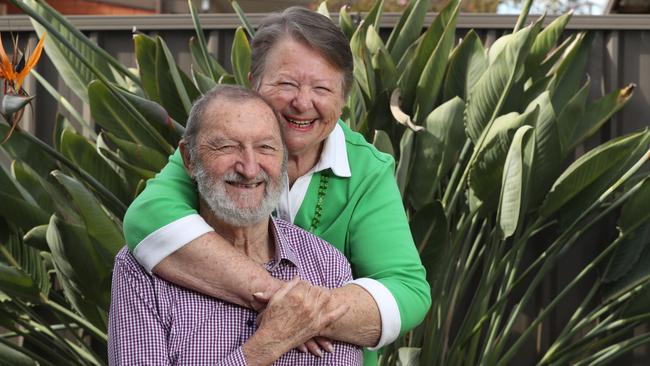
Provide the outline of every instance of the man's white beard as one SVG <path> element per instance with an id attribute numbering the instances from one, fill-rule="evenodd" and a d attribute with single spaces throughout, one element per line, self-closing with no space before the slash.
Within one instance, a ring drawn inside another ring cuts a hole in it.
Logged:
<path id="1" fill-rule="evenodd" d="M 233 171 L 227 172 L 219 179 L 212 176 L 205 170 L 201 163 L 197 162 L 195 166 L 196 179 L 199 193 L 203 199 L 209 206 L 213 214 L 220 220 L 228 224 L 238 227 L 250 226 L 268 218 L 279 203 L 280 196 L 286 185 L 286 163 L 282 167 L 282 173 L 275 182 L 262 170 L 255 179 L 247 179 L 240 174 Z M 265 183 L 264 195 L 260 203 L 252 202 L 253 196 L 244 194 L 240 198 L 245 207 L 239 207 L 231 198 L 226 190 L 226 181 L 231 182 L 244 183 L 261 182 Z"/>

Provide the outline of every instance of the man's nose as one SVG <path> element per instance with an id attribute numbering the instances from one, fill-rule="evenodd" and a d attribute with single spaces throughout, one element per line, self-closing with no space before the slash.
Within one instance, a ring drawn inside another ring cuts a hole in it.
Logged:
<path id="1" fill-rule="evenodd" d="M 241 153 L 239 158 L 235 166 L 235 171 L 243 176 L 248 179 L 252 179 L 256 177 L 259 173 L 260 167 L 254 152 L 250 149 L 244 149 Z"/>

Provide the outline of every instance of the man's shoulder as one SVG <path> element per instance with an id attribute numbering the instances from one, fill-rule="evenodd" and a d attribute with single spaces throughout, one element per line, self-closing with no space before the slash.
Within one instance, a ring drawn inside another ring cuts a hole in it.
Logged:
<path id="1" fill-rule="evenodd" d="M 312 262 L 320 262 L 329 265 L 341 264 L 348 267 L 349 263 L 346 257 L 336 248 L 333 245 L 312 233 L 284 220 L 275 218 L 274 222 L 279 234 L 283 236 L 287 243 L 300 259 Z"/>

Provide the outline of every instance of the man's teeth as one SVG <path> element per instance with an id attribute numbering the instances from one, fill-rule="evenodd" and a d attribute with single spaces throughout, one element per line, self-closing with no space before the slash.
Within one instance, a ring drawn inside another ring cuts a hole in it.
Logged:
<path id="1" fill-rule="evenodd" d="M 246 184 L 242 183 L 232 182 L 228 182 L 232 185 L 233 185 L 244 188 L 252 188 L 256 187 L 261 184 L 261 182 L 251 183 Z"/>
<path id="2" fill-rule="evenodd" d="M 294 120 L 296 119 L 287 118 L 287 120 L 291 123 L 302 126 L 306 126 L 314 122 L 314 119 L 310 120 Z"/>

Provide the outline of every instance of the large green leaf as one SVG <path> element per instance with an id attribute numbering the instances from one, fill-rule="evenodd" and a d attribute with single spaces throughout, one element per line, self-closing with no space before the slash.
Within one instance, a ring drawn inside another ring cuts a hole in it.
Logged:
<path id="1" fill-rule="evenodd" d="M 468 94 L 472 86 L 476 84 L 488 65 L 488 61 L 482 43 L 476 32 L 471 29 L 456 48 L 455 48 L 450 57 L 448 69 L 443 90 L 443 98 L 445 101 L 457 96 L 464 100 L 467 100 Z"/>
<path id="2" fill-rule="evenodd" d="M 12 164 L 12 173 L 15 180 L 23 187 L 33 200 L 29 200 L 37 205 L 46 212 L 54 212 L 54 208 L 55 206 L 52 197 L 53 191 L 49 184 L 28 165 L 16 160 Z"/>
<path id="3" fill-rule="evenodd" d="M 576 121 L 570 141 L 573 144 L 569 147 L 569 151 L 581 143 L 600 129 L 603 124 L 615 113 L 623 107 L 631 99 L 634 86 L 633 84 L 615 91 L 587 105 L 583 117 Z"/>
<path id="4" fill-rule="evenodd" d="M 415 134 L 415 141 L 413 163 L 409 185 L 409 196 L 413 206 L 417 209 L 426 204 L 432 202 L 441 182 L 444 178 L 465 141 L 463 126 L 464 104 L 460 98 L 454 98 L 438 107 L 427 116 L 425 123 L 426 129 Z"/>
<path id="5" fill-rule="evenodd" d="M 79 217 L 88 236 L 93 242 L 93 250 L 104 262 L 104 266 L 111 268 L 113 259 L 118 250 L 124 245 L 124 239 L 121 227 L 113 216 L 109 216 L 95 196 L 82 184 L 78 181 L 57 171 L 52 174 L 65 191 L 71 204 L 74 208 Z"/>
<path id="6" fill-rule="evenodd" d="M 142 87 L 145 94 L 150 100 L 160 103 L 160 97 L 158 89 L 158 83 L 156 73 L 156 63 L 157 47 L 155 39 L 140 33 L 133 36 L 135 54 L 140 78 L 142 83 Z"/>
<path id="7" fill-rule="evenodd" d="M 419 37 L 422 31 L 427 9 L 429 5 L 429 1 L 425 0 L 411 0 L 409 4 L 402 14 L 397 24 L 391 33 L 387 42 L 387 47 L 391 55 L 394 60 L 399 60 L 408 47 Z"/>
<path id="8" fill-rule="evenodd" d="M 441 279 L 444 275 L 444 270 L 449 259 L 447 254 L 449 247 L 449 236 L 447 219 L 445 215 L 443 207 L 439 201 L 435 201 L 425 206 L 418 210 L 410 224 L 411 230 L 415 243 L 418 248 L 422 262 L 427 272 L 427 279 L 429 284 L 433 287 L 439 286 Z"/>
<path id="9" fill-rule="evenodd" d="M 0 290 L 8 295 L 22 299 L 25 301 L 40 303 L 40 293 L 38 287 L 31 277 L 27 274 L 14 267 L 8 266 L 0 262 Z"/>
<path id="10" fill-rule="evenodd" d="M 64 295 L 73 308 L 92 324 L 103 331 L 107 330 L 107 318 L 106 313 L 110 300 L 110 262 L 106 262 L 98 253 L 87 233 L 86 227 L 65 222 L 55 215 L 50 220 L 46 237 L 51 253 L 59 284 L 62 286 Z"/>
<path id="11" fill-rule="evenodd" d="M 375 135 L 373 140 L 373 144 L 378 150 L 389 154 L 395 158 L 395 153 L 391 142 L 390 137 L 385 131 L 381 130 L 375 130 Z"/>
<path id="12" fill-rule="evenodd" d="M 482 76 L 470 91 L 467 103 L 467 109 L 466 132 L 475 144 L 479 142 L 479 138 L 488 124 L 495 119 L 500 112 L 513 84 L 523 69 L 523 64 L 522 60 L 526 57 L 532 41 L 538 32 L 541 23 L 538 22 L 510 36 L 503 43 L 502 49 L 499 53 L 491 50 L 491 54 L 497 54 Z"/>
<path id="13" fill-rule="evenodd" d="M 121 138 L 147 146 L 165 151 L 172 148 L 161 146 L 155 138 L 151 136 L 149 132 L 141 128 L 137 120 L 117 99 L 111 92 L 108 87 L 99 81 L 93 81 L 88 88 L 89 91 L 90 103 L 92 115 L 96 122 L 104 129 L 112 133 Z"/>
<path id="14" fill-rule="evenodd" d="M 15 263 L 20 271 L 25 274 L 29 275 L 32 279 L 39 292 L 43 297 L 47 297 L 49 293 L 51 285 L 50 277 L 45 262 L 38 249 L 25 245 L 18 235 L 11 235 L 4 245 L 5 249 L 2 252 L 9 263 Z"/>
<path id="15" fill-rule="evenodd" d="M 376 77 L 376 92 L 379 93 L 386 91 L 391 92 L 395 88 L 398 77 L 396 66 L 385 47 L 381 38 L 372 24 L 366 31 L 366 45 L 371 55 L 371 62 L 375 77 Z"/>
<path id="16" fill-rule="evenodd" d="M 413 115 L 417 112 L 416 107 L 426 98 L 432 99 L 432 94 L 437 95 L 439 85 L 444 75 L 445 65 L 439 65 L 440 62 L 446 63 L 454 38 L 455 22 L 459 4 L 459 0 L 454 0 L 449 2 L 443 10 L 436 18 L 419 41 L 412 61 L 401 78 L 400 85 L 402 92 L 403 107 L 406 112 Z M 430 111 L 421 111 L 417 116 L 423 119 Z M 418 100 L 417 105 L 413 105 L 417 96 Z M 416 118 L 416 122 L 422 123 L 424 122 Z M 434 104 L 435 98 L 429 102 Z M 421 93 L 426 95 L 420 98 Z"/>
<path id="17" fill-rule="evenodd" d="M 516 132 L 514 136 L 505 160 L 503 171 L 501 190 L 497 217 L 500 237 L 505 239 L 513 235 L 519 224 L 522 210 L 524 191 L 526 185 L 528 185 L 527 176 L 527 171 L 524 161 L 524 144 L 533 127 L 529 126 L 522 126 Z"/>
<path id="18" fill-rule="evenodd" d="M 38 206 L 38 204 L 30 197 L 23 197 L 22 193 L 19 191 L 14 182 L 5 171 L 4 169 L 0 167 L 0 183 L 4 183 L 0 187 L 0 202 L 3 202 L 0 206 L 0 216 L 4 217 L 9 222 L 13 223 L 25 232 L 29 230 L 33 227 L 47 222 L 49 214 Z M 26 198 L 30 199 L 27 202 Z"/>
<path id="19" fill-rule="evenodd" d="M 539 109 L 535 108 L 522 114 L 514 112 L 498 117 L 494 122 L 493 127 L 489 130 L 485 131 L 486 135 L 482 147 L 476 154 L 476 159 L 470 168 L 469 175 L 469 185 L 473 196 L 479 201 L 473 201 L 482 208 L 482 212 L 486 213 L 496 208 L 501 187 L 505 161 L 514 135 L 521 126 L 528 125 L 533 125 L 537 118 Z M 472 212 L 480 207 L 475 206 L 472 208 Z"/>
<path id="20" fill-rule="evenodd" d="M 571 147 L 573 144 L 573 140 L 574 132 L 579 121 L 584 118 L 590 83 L 589 77 L 583 86 L 580 90 L 579 90 L 565 103 L 563 108 L 560 112 L 557 119 L 557 126 L 560 142 L 562 157 L 564 157 L 571 152 Z"/>
<path id="21" fill-rule="evenodd" d="M 647 145 L 650 133 L 646 132 L 641 132 L 614 139 L 593 149 L 578 159 L 569 166 L 556 181 L 543 202 L 540 213 L 544 217 L 549 217 L 565 206 L 570 202 L 573 202 L 571 210 L 583 210 L 599 196 L 629 165 L 647 151 Z M 583 197 L 588 193 L 590 197 Z"/>
<path id="22" fill-rule="evenodd" d="M 57 167 L 57 162 L 41 149 L 42 148 L 25 136 L 28 132 L 17 130 L 11 136 L 4 144 L 0 145 L 0 149 L 4 150 L 10 157 L 23 161 L 27 164 L 40 175 L 44 176 Z M 0 142 L 4 139 L 10 128 L 7 124 L 0 123 Z"/>
<path id="23" fill-rule="evenodd" d="M 249 42 L 243 29 L 240 26 L 235 33 L 231 53 L 231 62 L 232 64 L 234 77 L 238 84 L 245 86 L 250 87 L 250 82 L 248 78 L 250 71 L 252 59 L 251 58 L 252 53 Z"/>
<path id="24" fill-rule="evenodd" d="M 630 232 L 634 230 L 639 226 L 650 220 L 650 211 L 647 206 L 650 202 L 650 178 L 646 178 L 641 187 L 625 204 L 622 209 L 618 224 L 621 231 L 624 233 Z"/>
<path id="25" fill-rule="evenodd" d="M 87 86 L 93 80 L 97 78 L 93 72 L 85 65 L 67 47 L 51 35 L 46 37 L 44 50 L 52 61 L 60 75 L 73 92 L 77 94 L 83 101 L 88 102 Z M 89 46 L 90 42 L 81 32 L 74 30 L 72 26 L 65 24 L 63 19 L 54 15 L 50 7 L 38 1 L 32 0 L 22 0 L 26 4 L 43 17 L 78 51 L 106 77 L 115 82 L 108 58 L 108 54 L 99 52 Z M 45 32 L 45 28 L 32 18 L 32 25 L 41 38 Z"/>
<path id="26" fill-rule="evenodd" d="M 155 66 L 157 85 L 161 103 L 170 115 L 177 121 L 186 122 L 192 103 L 190 96 L 181 75 L 182 71 L 178 68 L 171 52 L 164 41 L 161 37 L 156 37 L 156 51 Z"/>
<path id="27" fill-rule="evenodd" d="M 100 154 L 107 159 L 108 159 L 117 165 L 121 168 L 125 170 L 127 176 L 132 180 L 137 182 L 141 179 L 145 181 L 154 177 L 157 172 L 138 167 L 125 160 L 119 155 L 112 151 L 108 149 L 102 148 L 100 146 L 99 150 Z M 133 183 L 131 180 L 129 183 Z"/>
<path id="28" fill-rule="evenodd" d="M 396 171 L 396 177 L 397 185 L 403 197 L 410 179 L 412 165 L 415 134 L 412 130 L 406 129 L 400 141 L 400 157 Z"/>
<path id="29" fill-rule="evenodd" d="M 164 149 L 161 147 L 156 149 L 166 154 L 170 154 L 170 151 L 173 151 L 171 147 L 176 147 L 184 132 L 184 127 L 170 117 L 165 109 L 158 103 L 123 90 L 118 90 L 122 95 L 164 139 L 167 143 Z"/>
<path id="30" fill-rule="evenodd" d="M 414 119 L 416 123 L 427 116 L 433 109 L 436 104 L 447 66 L 448 58 L 454 43 L 457 16 L 460 8 L 460 1 L 450 1 L 443 11 L 438 16 L 431 27 L 435 27 L 439 20 L 442 31 L 438 41 L 422 70 L 416 87 L 414 111 Z"/>
<path id="31" fill-rule="evenodd" d="M 351 17 L 348 12 L 348 4 L 343 5 L 339 11 L 339 27 L 348 39 L 352 39 L 351 38 L 355 31 L 355 28 Z M 375 7 L 377 3 L 383 3 L 383 0 L 382 0 L 375 3 Z"/>
<path id="32" fill-rule="evenodd" d="M 647 222 L 625 233 L 627 236 L 617 247 L 613 253 L 603 275 L 603 282 L 610 283 L 619 281 L 632 272 L 645 250 L 650 250 L 650 226 Z M 646 200 L 646 204 L 650 201 Z"/>
<path id="33" fill-rule="evenodd" d="M 551 101 L 549 92 L 544 92 L 539 97 L 529 104 L 526 110 L 528 111 L 534 108 L 539 108 L 539 115 L 534 125 L 535 129 L 533 133 L 534 143 L 533 161 L 530 174 L 531 174 L 530 182 L 534 182 L 534 188 L 527 191 L 529 208 L 534 209 L 539 205 L 552 185 L 560 174 L 561 166 L 563 158 L 557 126 L 556 116 Z"/>
<path id="34" fill-rule="evenodd" d="M 535 68 L 538 68 L 547 55 L 556 44 L 572 16 L 573 12 L 568 12 L 554 20 L 537 35 L 533 44 L 532 44 L 530 52 L 525 62 L 526 74 L 533 73 Z"/>
<path id="35" fill-rule="evenodd" d="M 88 173 L 110 191 L 124 203 L 127 204 L 130 200 L 130 196 L 124 180 L 120 176 L 98 153 L 95 146 L 89 141 L 83 137 L 69 130 L 65 130 L 62 135 L 61 148 L 62 154 L 79 167 Z"/>
<path id="36" fill-rule="evenodd" d="M 215 81 L 201 72 L 192 67 L 190 71 L 193 80 L 196 86 L 201 93 L 204 94 L 219 84 Z"/>
<path id="37" fill-rule="evenodd" d="M 577 91 L 585 78 L 585 70 L 589 55 L 589 46 L 591 38 L 582 32 L 576 38 L 572 44 L 568 46 L 563 56 L 551 71 L 554 75 L 549 87 L 553 103 L 555 110 L 562 110 L 565 104 Z"/>
<path id="38" fill-rule="evenodd" d="M 120 139 L 109 133 L 104 133 L 101 135 L 112 144 L 116 146 L 125 157 L 125 159 L 134 165 L 152 171 L 159 171 L 167 164 L 168 157 L 155 150 L 142 145 L 135 144 L 125 140 Z"/>
<path id="39" fill-rule="evenodd" d="M 21 352 L 3 343 L 0 343 L 0 366 L 38 366 L 39 363 Z"/>

